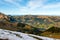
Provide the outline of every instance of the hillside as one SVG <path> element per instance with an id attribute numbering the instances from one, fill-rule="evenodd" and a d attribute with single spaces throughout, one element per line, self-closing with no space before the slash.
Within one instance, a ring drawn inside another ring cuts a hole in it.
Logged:
<path id="1" fill-rule="evenodd" d="M 47 37 L 40 36 L 29 34 L 27 34 L 19 32 L 12 31 L 0 29 L 0 40 L 60 40 L 60 39 L 49 38 Z"/>
<path id="2" fill-rule="evenodd" d="M 0 21 L 0 29 L 7 29 L 7 30 L 12 30 L 12 31 L 19 31 L 19 32 L 28 33 L 28 34 L 36 34 L 36 35 L 40 35 L 42 33 L 42 30 L 40 30 L 39 28 L 36 28 L 32 26 L 24 23 L 20 23 L 20 22 L 15 21 L 15 19 L 12 16 L 3 15 L 2 13 L 0 17 L 1 19 L 0 19 L 1 21 Z M 5 19 L 5 16 L 7 17 L 7 19 Z M 4 20 L 6 20 L 4 21 Z M 2 16 L 2 17 L 1 16 Z M 45 29 L 44 30 L 45 30 Z"/>
<path id="3" fill-rule="evenodd" d="M 52 27 L 48 29 L 41 34 L 43 36 L 45 36 L 53 38 L 60 38 L 60 28 L 56 27 Z"/>
<path id="4" fill-rule="evenodd" d="M 6 15 L 2 13 L 0 13 L 0 29 L 5 29 L 15 31 L 21 32 L 29 34 L 33 34 L 41 36 L 45 36 L 55 38 L 60 38 L 60 30 L 59 32 L 60 26 L 60 16 L 46 16 L 32 15 L 26 15 L 16 16 Z"/>
<path id="5" fill-rule="evenodd" d="M 20 16 L 13 16 L 13 19 L 14 17 L 16 21 L 19 22 L 31 25 L 38 28 L 43 28 L 47 29 L 53 26 L 58 27 L 60 27 L 60 16 L 49 16 L 37 15 L 24 15 Z"/>
<path id="6" fill-rule="evenodd" d="M 6 15 L 2 13 L 0 13 L 0 21 L 4 21 L 12 23 L 21 23 L 30 25 L 37 28 L 43 28 L 47 29 L 53 26 L 56 27 L 60 27 L 60 16 L 49 16 L 37 15 L 26 15 L 16 16 Z"/>
<path id="7" fill-rule="evenodd" d="M 36 28 L 32 26 L 25 24 L 20 23 L 16 23 L 4 22 L 0 22 L 0 29 L 5 29 L 9 30 L 22 32 L 25 33 L 33 34 L 40 35 L 42 32 L 43 31 L 38 28 Z"/>
<path id="8" fill-rule="evenodd" d="M 10 18 L 6 15 L 0 12 L 0 21 L 8 21 L 9 19 Z"/>

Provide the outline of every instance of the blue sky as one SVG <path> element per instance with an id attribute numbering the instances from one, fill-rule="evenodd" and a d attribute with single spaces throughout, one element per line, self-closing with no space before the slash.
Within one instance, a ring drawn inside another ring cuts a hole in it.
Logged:
<path id="1" fill-rule="evenodd" d="M 0 0 L 0 12 L 4 13 L 8 15 L 8 14 L 11 15 L 60 15 L 60 0 Z"/>

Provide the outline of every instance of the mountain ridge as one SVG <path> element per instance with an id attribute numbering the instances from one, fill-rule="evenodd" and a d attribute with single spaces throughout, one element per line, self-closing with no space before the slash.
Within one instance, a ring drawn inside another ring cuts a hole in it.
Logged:
<path id="1" fill-rule="evenodd" d="M 6 15 L 2 13 L 0 15 L 2 16 L 0 16 L 0 29 L 7 29 L 7 30 L 18 31 L 19 32 L 27 33 L 27 34 L 35 34 L 35 35 L 39 35 L 39 36 L 42 35 L 42 36 L 53 37 L 53 38 L 60 38 L 60 31 L 58 29 L 60 29 L 60 17 L 59 16 L 38 16 L 38 15 L 33 16 L 33 15 L 24 15 L 24 16 L 11 16 L 11 15 Z M 56 37 L 57 34 L 58 36 Z M 52 35 L 52 36 L 49 35 Z M 55 29 L 55 28 L 57 28 Z M 58 32 L 59 31 L 59 33 Z M 54 29 L 54 30 L 53 30 Z M 50 30 L 51 30 L 51 31 Z M 52 32 L 51 31 L 52 31 Z M 52 33 L 53 32 L 53 33 Z M 59 35 L 58 34 L 59 34 Z M 55 36 L 55 37 L 54 37 Z"/>

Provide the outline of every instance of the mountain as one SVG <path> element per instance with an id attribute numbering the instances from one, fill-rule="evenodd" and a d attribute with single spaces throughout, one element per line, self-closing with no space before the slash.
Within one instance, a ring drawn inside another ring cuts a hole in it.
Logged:
<path id="1" fill-rule="evenodd" d="M 1 29 L 5 29 L 9 30 L 22 32 L 25 33 L 34 34 L 38 35 L 39 33 L 39 36 L 42 32 L 43 31 L 38 28 L 36 28 L 27 24 L 20 23 L 14 22 L 15 23 L 7 22 L 0 22 L 0 27 Z"/>
<path id="2" fill-rule="evenodd" d="M 41 34 L 43 36 L 45 36 L 55 38 L 60 38 L 60 28 L 56 27 L 52 27 L 48 29 Z"/>
<path id="3" fill-rule="evenodd" d="M 60 39 L 49 38 L 47 37 L 40 36 L 29 34 L 27 34 L 19 32 L 6 30 L 0 29 L 0 40 L 60 40 Z"/>
<path id="4" fill-rule="evenodd" d="M 60 27 L 60 16 L 49 16 L 37 15 L 22 15 L 20 16 L 13 16 L 13 19 L 14 17 L 16 21 L 19 22 L 31 25 L 32 26 L 39 28 L 43 28 L 47 29 L 53 26 L 58 27 Z"/>
<path id="5" fill-rule="evenodd" d="M 26 15 L 16 16 L 6 15 L 2 13 L 0 13 L 0 21 L 5 21 L 3 22 L 7 21 L 5 22 L 16 23 L 21 23 L 30 25 L 37 28 L 42 28 L 44 31 L 44 28 L 47 29 L 54 26 L 55 27 L 60 27 L 60 16 L 49 16 L 37 15 Z"/>
<path id="6" fill-rule="evenodd" d="M 17 31 L 25 33 L 32 34 L 40 35 L 42 32 L 43 31 L 39 29 L 41 28 L 37 28 L 27 24 L 23 23 L 22 23 L 15 21 L 16 19 L 12 16 L 5 15 L 1 13 L 0 16 L 0 21 L 1 19 L 0 24 L 0 29 L 5 29 L 15 31 Z M 5 19 L 5 17 L 6 17 L 6 18 Z M 44 30 L 45 30 L 45 29 L 44 28 Z"/>
<path id="7" fill-rule="evenodd" d="M 60 30 L 59 32 L 60 26 L 60 16 L 45 16 L 41 15 L 43 16 L 39 15 L 26 15 L 16 16 L 6 15 L 2 13 L 0 13 L 0 29 L 5 29 L 13 31 L 22 32 L 28 34 L 32 34 L 41 36 L 45 36 L 55 38 L 60 38 Z"/>
<path id="8" fill-rule="evenodd" d="M 46 31 L 54 33 L 60 33 L 60 28 L 56 27 L 52 27 L 47 30 Z"/>
<path id="9" fill-rule="evenodd" d="M 5 23 L 5 21 L 10 22 L 16 22 L 16 20 L 10 15 L 6 15 L 0 12 L 0 21 L 4 21 Z"/>
<path id="10" fill-rule="evenodd" d="M 8 21 L 9 19 L 10 18 L 6 15 L 0 12 L 0 21 Z"/>

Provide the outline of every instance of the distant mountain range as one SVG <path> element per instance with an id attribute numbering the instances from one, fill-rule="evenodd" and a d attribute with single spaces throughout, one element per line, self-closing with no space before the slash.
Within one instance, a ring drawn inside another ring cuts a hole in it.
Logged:
<path id="1" fill-rule="evenodd" d="M 29 34 L 33 34 L 42 36 L 46 36 L 55 38 L 60 38 L 60 30 L 59 32 L 60 26 L 60 16 L 44 16 L 34 15 L 30 15 L 16 16 L 6 15 L 2 13 L 0 13 L 0 27 L 1 29 L 5 29 L 15 31 L 17 31 Z M 56 36 L 57 36 L 58 37 L 56 37 Z"/>

